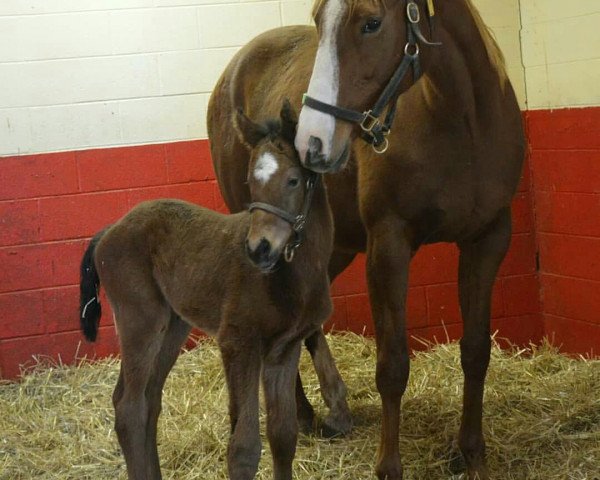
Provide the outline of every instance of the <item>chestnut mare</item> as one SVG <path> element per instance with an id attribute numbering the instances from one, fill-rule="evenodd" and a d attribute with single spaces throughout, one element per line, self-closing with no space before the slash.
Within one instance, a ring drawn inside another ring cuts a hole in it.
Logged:
<path id="1" fill-rule="evenodd" d="M 335 243 L 329 271 L 332 279 L 350 263 L 358 251 L 366 251 L 368 284 L 378 348 L 376 382 L 382 401 L 382 429 L 376 469 L 379 479 L 396 480 L 403 478 L 399 449 L 399 413 L 409 373 L 405 312 L 409 264 L 420 245 L 437 242 L 456 242 L 460 251 L 458 281 L 464 332 L 460 344 L 464 376 L 463 411 L 458 441 L 471 479 L 489 479 L 481 422 L 484 385 L 490 354 L 490 298 L 497 271 L 508 249 L 511 233 L 511 201 L 519 180 L 524 154 L 524 137 L 519 107 L 504 68 L 503 56 L 470 0 L 386 0 L 319 0 L 313 11 L 317 29 L 299 26 L 276 29 L 257 37 L 237 54 L 219 80 L 209 106 L 208 118 L 213 158 L 224 198 L 232 210 L 240 210 L 249 197 L 244 181 L 249 161 L 231 126 L 232 112 L 241 107 L 260 119 L 273 115 L 284 96 L 299 104 L 306 92 L 294 143 L 305 166 L 319 172 L 338 172 L 325 176 L 335 223 Z"/>
<path id="2" fill-rule="evenodd" d="M 118 222 L 96 235 L 84 255 L 81 266 L 81 326 L 88 340 L 95 341 L 101 312 L 97 293 L 102 283 L 112 306 L 121 349 L 121 369 L 113 397 L 116 430 L 131 480 L 156 480 L 161 478 L 156 439 L 163 385 L 193 325 L 215 337 L 222 355 L 229 394 L 231 433 L 227 454 L 229 479 L 249 480 L 255 477 L 261 454 L 261 441 L 259 433 L 259 380 L 262 374 L 267 414 L 267 435 L 271 447 L 275 480 L 291 480 L 297 433 L 295 390 L 301 342 L 322 325 L 332 311 L 327 268 L 333 245 L 333 221 L 324 186 L 317 174 L 301 167 L 294 147 L 295 117 L 287 105 L 282 110 L 281 121 L 258 126 L 239 111 L 236 118 L 241 140 L 247 145 L 250 164 L 248 183 L 254 201 L 248 211 L 226 216 L 186 202 L 164 199 L 140 203 Z"/>

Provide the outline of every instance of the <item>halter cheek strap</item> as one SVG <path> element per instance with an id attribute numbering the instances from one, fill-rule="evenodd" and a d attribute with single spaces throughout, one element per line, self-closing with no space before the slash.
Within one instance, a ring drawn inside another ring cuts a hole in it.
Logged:
<path id="1" fill-rule="evenodd" d="M 296 249 L 301 246 L 303 239 L 303 233 L 306 225 L 306 221 L 310 210 L 315 189 L 321 179 L 321 175 L 308 170 L 308 177 L 306 181 L 306 191 L 303 206 L 299 214 L 294 215 L 276 206 L 262 202 L 253 202 L 248 207 L 248 212 L 259 209 L 276 216 L 282 219 L 291 225 L 294 235 L 293 239 L 288 242 L 284 248 L 284 257 L 287 263 L 292 261 L 294 257 Z"/>
<path id="2" fill-rule="evenodd" d="M 330 115 L 347 122 L 359 124 L 362 130 L 362 138 L 371 145 L 376 153 L 382 153 L 386 151 L 389 145 L 387 138 L 395 117 L 397 100 L 400 94 L 400 85 L 411 67 L 413 71 L 413 81 L 417 81 L 421 74 L 419 58 L 419 41 L 427 45 L 441 45 L 441 43 L 428 41 L 422 33 L 419 26 L 420 18 L 419 6 L 412 0 L 408 0 L 406 7 L 407 39 L 404 49 L 404 55 L 400 64 L 392 76 L 373 107 L 362 112 L 326 103 L 304 94 L 302 101 L 303 105 Z M 435 14 L 432 0 L 428 0 L 428 9 L 431 33 L 433 33 L 433 18 Z M 380 117 L 387 105 L 391 105 L 382 123 Z"/>

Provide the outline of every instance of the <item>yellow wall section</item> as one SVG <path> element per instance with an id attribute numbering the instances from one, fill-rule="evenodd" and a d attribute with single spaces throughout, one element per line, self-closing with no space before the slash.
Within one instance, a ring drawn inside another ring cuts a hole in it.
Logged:
<path id="1" fill-rule="evenodd" d="M 521 0 L 521 17 L 523 26 L 521 36 L 525 72 L 528 109 L 539 109 L 597 105 L 600 101 L 600 0 Z"/>

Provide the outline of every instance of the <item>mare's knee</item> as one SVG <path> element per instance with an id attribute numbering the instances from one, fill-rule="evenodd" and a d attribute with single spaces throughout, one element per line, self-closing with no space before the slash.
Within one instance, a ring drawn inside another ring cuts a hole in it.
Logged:
<path id="1" fill-rule="evenodd" d="M 376 369 L 376 384 L 379 392 L 383 395 L 402 396 L 406 388 L 409 374 L 409 358 L 407 352 L 403 351 L 392 358 L 382 359 L 378 359 Z"/>
<path id="2" fill-rule="evenodd" d="M 481 380 L 485 377 L 489 363 L 490 358 L 491 342 L 489 336 L 484 336 L 475 341 L 471 340 L 461 339 L 460 343 L 461 357 L 461 365 L 465 376 L 477 380 Z"/>

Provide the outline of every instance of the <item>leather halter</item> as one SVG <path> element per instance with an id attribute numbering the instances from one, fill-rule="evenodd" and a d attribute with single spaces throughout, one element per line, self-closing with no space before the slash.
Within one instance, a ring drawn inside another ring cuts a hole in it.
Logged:
<path id="1" fill-rule="evenodd" d="M 303 105 L 348 122 L 359 124 L 362 130 L 361 138 L 371 145 L 375 153 L 384 153 L 389 145 L 387 137 L 391 128 L 396 112 L 396 103 L 399 96 L 400 85 L 411 66 L 413 70 L 413 82 L 417 81 L 421 74 L 419 58 L 419 41 L 424 44 L 432 46 L 442 45 L 441 43 L 428 41 L 424 36 L 419 26 L 420 18 L 419 6 L 412 0 L 407 0 L 406 8 L 407 42 L 404 47 L 404 55 L 399 65 L 373 107 L 362 112 L 341 107 L 323 102 L 312 97 L 305 93 L 302 100 Z M 435 14 L 432 0 L 427 0 L 430 29 L 433 35 L 433 18 Z M 391 103 L 385 118 L 382 123 L 380 117 L 383 111 Z"/>
<path id="2" fill-rule="evenodd" d="M 295 215 L 288 212 L 276 206 L 262 202 L 253 202 L 248 207 L 249 212 L 258 209 L 268 212 L 282 219 L 291 225 L 295 236 L 284 246 L 284 258 L 288 263 L 293 260 L 296 249 L 301 246 L 303 239 L 303 233 L 312 202 L 315 189 L 321 179 L 321 175 L 306 169 L 308 176 L 306 183 L 306 189 L 303 206 L 300 213 Z"/>

